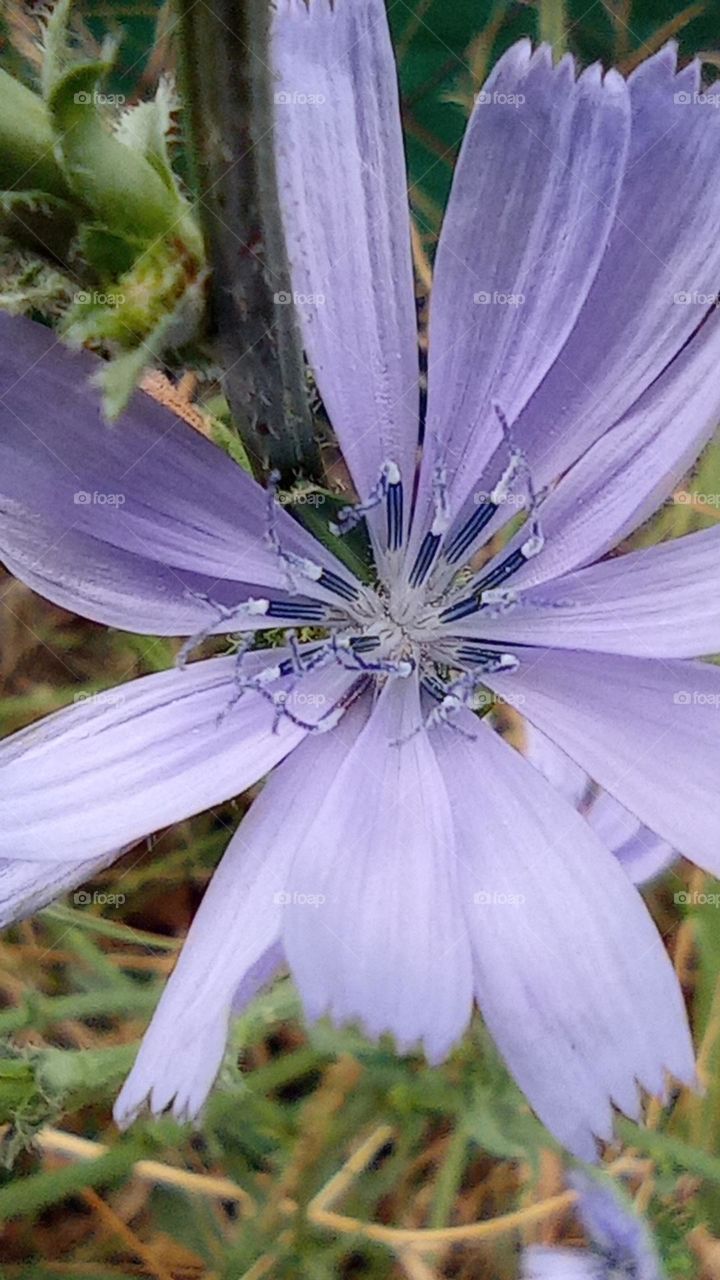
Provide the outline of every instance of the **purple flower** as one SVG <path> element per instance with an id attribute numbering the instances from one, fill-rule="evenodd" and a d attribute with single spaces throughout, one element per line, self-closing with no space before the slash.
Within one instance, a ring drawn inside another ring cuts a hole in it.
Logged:
<path id="1" fill-rule="evenodd" d="M 588 820 L 471 709 L 489 697 L 506 698 L 641 824 L 717 873 L 720 671 L 693 658 L 720 649 L 718 529 L 611 560 L 602 557 L 665 498 L 710 436 L 719 411 L 720 312 L 694 300 L 708 296 L 720 271 L 718 121 L 697 97 L 698 66 L 677 73 L 671 45 L 624 79 L 516 44 L 494 68 L 469 122 L 434 267 L 426 435 L 416 478 L 420 392 L 406 181 L 393 59 L 382 0 L 283 0 L 274 23 L 280 178 L 295 293 L 309 360 L 361 499 L 338 523 L 366 519 L 377 565 L 377 585 L 361 581 L 220 451 L 140 393 L 116 428 L 106 428 L 88 378 L 97 362 L 62 350 L 49 332 L 22 320 L 2 319 L 0 478 L 3 559 L 10 570 L 50 599 L 102 623 L 152 634 L 199 636 L 289 628 L 286 647 L 247 650 L 146 677 L 50 717 L 2 745 L 1 891 L 6 922 L 86 877 L 146 833 L 222 802 L 271 773 L 216 872 L 116 1108 L 124 1123 L 145 1103 L 192 1117 L 204 1101 L 223 1055 L 229 1019 L 287 961 L 311 1019 L 326 1013 L 441 1059 L 464 1032 L 475 997 L 508 1065 L 541 1118 L 568 1148 L 588 1158 L 612 1132 L 612 1105 L 639 1116 L 640 1088 L 662 1094 L 666 1071 L 689 1083 L 695 1069 L 681 992 L 660 938 L 635 887 Z M 525 512 L 524 524 L 482 568 L 475 553 L 509 519 Z M 308 626 L 321 638 L 299 646 L 292 629 Z"/>
<path id="2" fill-rule="evenodd" d="M 589 1250 L 555 1247 L 533 1246 L 524 1250 L 522 1280 L 664 1280 L 656 1250 L 644 1222 L 630 1208 L 615 1189 L 599 1184 L 584 1174 L 576 1172 L 569 1176 L 568 1182 L 579 1194 L 577 1210 L 590 1242 Z"/>

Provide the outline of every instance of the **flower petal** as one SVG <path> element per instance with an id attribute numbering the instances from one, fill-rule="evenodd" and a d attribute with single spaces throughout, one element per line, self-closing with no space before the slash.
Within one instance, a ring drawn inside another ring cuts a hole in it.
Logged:
<path id="1" fill-rule="evenodd" d="M 354 0 L 333 5 L 328 0 L 282 0 L 275 8 L 272 52 L 279 90 L 275 93 L 278 146 L 277 160 L 293 284 L 306 350 L 326 407 L 362 500 L 367 499 L 386 460 L 394 461 L 404 476 L 407 514 L 418 442 L 419 396 L 417 333 L 406 177 L 395 65 L 383 0 Z"/>
<path id="2" fill-rule="evenodd" d="M 0 498 L 0 556 L 9 572 L 46 599 L 81 616 L 114 627 L 152 635 L 191 636 L 277 627 L 277 621 L 263 612 L 261 604 L 253 614 L 251 601 L 259 598 L 258 588 L 245 583 L 215 580 L 207 576 L 165 566 L 143 555 L 121 549 L 73 527 L 61 531 L 56 521 L 25 506 Z M 272 590 L 272 601 L 290 601 L 287 592 Z M 297 595 L 291 597 L 295 604 L 315 604 Z"/>
<path id="3" fill-rule="evenodd" d="M 306 730 L 285 715 L 273 730 L 275 710 L 267 698 L 248 690 L 234 706 L 236 658 L 222 657 L 143 677 L 58 712 L 4 740 L 0 745 L 3 794 L 0 803 L 0 857 L 46 862 L 81 861 L 94 858 L 234 796 L 262 777 L 305 737 Z M 292 676 L 267 687 L 288 693 L 288 707 L 305 723 L 321 721 L 357 679 L 357 674 L 334 667 L 306 675 L 296 687 Z M 277 650 L 264 653 L 265 665 L 273 664 Z"/>
<path id="4" fill-rule="evenodd" d="M 521 1280 L 605 1280 L 606 1273 L 602 1261 L 583 1250 L 548 1246 L 534 1245 L 523 1250 Z"/>
<path id="5" fill-rule="evenodd" d="M 586 815 L 588 822 L 602 841 L 616 856 L 633 882 L 639 885 L 654 879 L 666 871 L 678 857 L 672 846 L 643 824 L 611 795 L 605 791 L 600 791 L 593 799 Z"/>
<path id="6" fill-rule="evenodd" d="M 328 1014 L 337 1021 L 358 1020 L 372 1037 L 390 1031 L 403 1051 L 421 1040 L 429 1059 L 441 1059 L 463 1032 L 471 1012 L 471 974 L 467 933 L 456 891 L 452 822 L 446 791 L 421 720 L 417 680 L 413 677 L 386 684 L 363 731 L 341 766 L 327 780 L 325 799 L 310 818 L 290 873 L 291 900 L 286 908 L 283 935 L 287 957 L 310 1018 Z"/>
<path id="7" fill-rule="evenodd" d="M 720 413 L 720 394 L 716 374 L 720 351 L 720 310 L 705 322 L 696 337 L 626 416 L 602 436 L 561 480 L 540 508 L 540 522 L 544 543 L 543 549 L 516 572 L 512 586 L 525 587 L 554 578 L 603 556 L 649 517 L 672 492 L 715 431 Z M 523 539 L 522 531 L 504 548 L 503 556 L 509 554 Z M 483 571 L 490 572 L 495 561 Z"/>
<path id="8" fill-rule="evenodd" d="M 720 525 L 648 548 L 606 560 L 522 591 L 512 609 L 495 616 L 482 611 L 452 626 L 459 634 L 520 644 L 600 651 L 652 658 L 682 658 L 704 656 L 720 651 Z"/>
<path id="9" fill-rule="evenodd" d="M 274 771 L 242 822 L 210 882 L 179 959 L 156 1010 L 131 1073 L 117 1101 L 114 1116 L 123 1127 L 132 1121 L 146 1100 L 155 1113 L 171 1104 L 177 1119 L 193 1118 L 204 1102 L 223 1058 L 231 1012 L 238 1013 L 283 963 L 279 940 L 290 862 L 303 830 L 302 815 L 321 803 L 327 780 L 349 749 L 364 721 L 363 710 L 355 707 L 332 734 L 310 736 Z"/>
<path id="10" fill-rule="evenodd" d="M 513 430 L 516 441 L 527 453 L 538 489 L 566 470 L 600 435 L 624 416 L 675 358 L 711 308 L 720 269 L 720 246 L 717 235 L 717 210 L 720 191 L 720 117 L 699 99 L 700 71 L 697 61 L 676 75 L 676 46 L 670 43 L 635 70 L 628 83 L 632 112 L 630 144 L 616 216 L 594 284 L 562 353 Z"/>
<path id="11" fill-rule="evenodd" d="M 101 363 L 87 352 L 71 353 L 62 347 L 51 330 L 24 318 L 0 315 L 0 554 L 11 569 L 56 602 L 102 621 L 137 629 L 190 634 L 214 621 L 212 611 L 191 592 L 230 605 L 246 599 L 252 588 L 287 589 L 289 574 L 268 542 L 268 495 L 229 457 L 152 398 L 138 391 L 121 420 L 110 427 L 102 419 L 99 394 L 89 381 Z M 276 533 L 284 549 L 309 559 L 352 582 L 343 566 L 281 508 L 275 512 Z M 314 599 L 334 599 L 320 585 L 303 577 L 303 590 Z"/>
<path id="12" fill-rule="evenodd" d="M 96 873 L 120 856 L 120 851 L 112 850 L 99 859 L 84 860 L 80 862 L 48 862 L 0 859 L 0 929 L 4 929 L 13 923 L 40 910 L 67 891 L 88 880 Z"/>
<path id="13" fill-rule="evenodd" d="M 577 1208 L 580 1219 L 595 1247 L 601 1253 L 609 1268 L 635 1276 L 639 1280 L 663 1280 L 658 1256 L 646 1224 L 636 1213 L 615 1187 L 601 1184 L 580 1170 L 575 1170 L 568 1175 L 568 1183 L 579 1195 Z"/>
<path id="14" fill-rule="evenodd" d="M 556 791 L 579 811 L 605 846 L 617 857 L 634 883 L 641 884 L 661 874 L 677 858 L 673 848 L 643 824 L 606 791 L 598 790 L 585 772 L 545 734 L 526 720 L 524 738 L 524 754 L 551 784 Z"/>
<path id="15" fill-rule="evenodd" d="M 562 800 L 540 774 L 496 734 L 465 711 L 457 725 L 478 740 L 440 729 L 434 736 L 434 745 L 452 805 L 458 854 L 475 961 L 477 999 L 486 1022 L 512 1072 L 541 1119 L 562 1143 L 581 1158 L 595 1159 L 594 1137 L 611 1138 L 611 1103 L 634 1116 L 639 1108 L 636 1081 L 653 1094 L 662 1091 L 664 1068 L 688 1083 L 693 1077 L 693 1056 L 679 983 L 653 923 L 637 891 L 579 814 Z"/>
<path id="16" fill-rule="evenodd" d="M 702 662 L 660 661 L 572 651 L 529 651 L 511 676 L 488 674 L 487 683 L 498 695 L 522 700 L 522 713 L 552 739 L 598 783 L 662 838 L 715 875 L 720 874 L 720 831 L 717 781 L 720 774 L 720 669 Z"/>
<path id="17" fill-rule="evenodd" d="M 426 483 L 438 457 L 445 462 L 456 506 L 465 499 L 497 444 L 501 433 L 492 402 L 498 401 L 510 422 L 515 420 L 563 348 L 596 274 L 614 218 L 631 122 L 627 87 L 616 71 L 603 76 L 597 64 L 576 77 L 571 56 L 553 66 L 550 48 L 544 45 L 531 56 L 530 43 L 523 39 L 499 60 L 478 98 L 465 135 L 437 252 L 430 327 Z"/>

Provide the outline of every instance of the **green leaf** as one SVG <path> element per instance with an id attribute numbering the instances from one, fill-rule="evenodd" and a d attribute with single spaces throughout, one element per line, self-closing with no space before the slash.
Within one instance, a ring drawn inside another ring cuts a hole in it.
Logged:
<path id="1" fill-rule="evenodd" d="M 137 151 L 147 159 L 170 190 L 175 190 L 175 180 L 170 160 L 168 142 L 173 130 L 173 114 L 179 110 L 180 102 L 173 83 L 169 77 L 162 77 L 159 82 L 155 98 L 152 102 L 143 102 L 132 106 L 123 113 L 116 127 L 115 136 L 125 145 Z"/>
<path id="2" fill-rule="evenodd" d="M 65 200 L 70 196 L 69 188 L 54 154 L 54 135 L 50 116 L 41 98 L 0 68 L 0 187 L 21 191 L 27 187 Z"/>
<path id="3" fill-rule="evenodd" d="M 186 212 L 176 191 L 170 190 L 154 168 L 141 154 L 119 141 L 105 126 L 98 109 L 103 99 L 97 88 L 110 68 L 105 63 L 86 63 L 72 68 L 54 84 L 48 102 L 56 137 L 56 144 L 67 179 L 75 194 L 89 206 L 104 226 L 125 236 L 141 248 L 143 244 L 168 234 L 181 223 Z"/>

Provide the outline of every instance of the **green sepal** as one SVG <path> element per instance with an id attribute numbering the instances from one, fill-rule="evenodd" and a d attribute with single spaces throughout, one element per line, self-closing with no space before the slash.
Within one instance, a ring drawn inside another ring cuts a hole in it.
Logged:
<path id="1" fill-rule="evenodd" d="M 69 198 L 70 191 L 54 152 L 54 134 L 50 114 L 40 97 L 0 68 L 0 186 L 19 192 L 30 189 L 63 199 Z"/>
<path id="2" fill-rule="evenodd" d="M 153 166 L 140 154 L 120 141 L 105 127 L 98 110 L 98 85 L 109 70 L 108 64 L 95 62 L 75 66 L 57 80 L 49 96 L 48 104 L 56 135 L 56 144 L 68 182 L 76 196 L 89 206 L 103 225 L 138 245 L 138 249 L 160 237 L 168 236 L 175 229 L 179 239 L 182 233 L 178 224 L 185 219 L 186 209 L 177 192 L 168 188 Z"/>

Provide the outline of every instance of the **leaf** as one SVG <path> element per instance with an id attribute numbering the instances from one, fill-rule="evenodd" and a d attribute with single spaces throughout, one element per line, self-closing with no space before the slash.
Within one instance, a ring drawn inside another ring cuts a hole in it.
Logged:
<path id="1" fill-rule="evenodd" d="M 175 190 L 175 180 L 170 161 L 168 142 L 173 132 L 174 126 L 173 115 L 180 109 L 180 101 L 171 76 L 163 76 L 159 81 L 154 101 L 136 104 L 124 111 L 115 129 L 115 136 L 120 142 L 143 155 L 154 168 L 169 189 Z"/>
<path id="2" fill-rule="evenodd" d="M 20 192 L 24 185 L 62 199 L 69 198 L 69 189 L 54 153 L 54 138 L 51 118 L 41 98 L 0 68 L 0 186 Z"/>
<path id="3" fill-rule="evenodd" d="M 103 225 L 137 244 L 138 248 L 177 229 L 178 239 L 184 230 L 187 210 L 176 191 L 169 188 L 157 172 L 139 152 L 123 144 L 106 128 L 99 111 L 103 98 L 97 87 L 109 70 L 108 64 L 95 62 L 75 66 L 54 83 L 48 102 L 56 137 L 56 147 L 61 157 L 65 175 L 75 194 L 89 206 Z"/>

